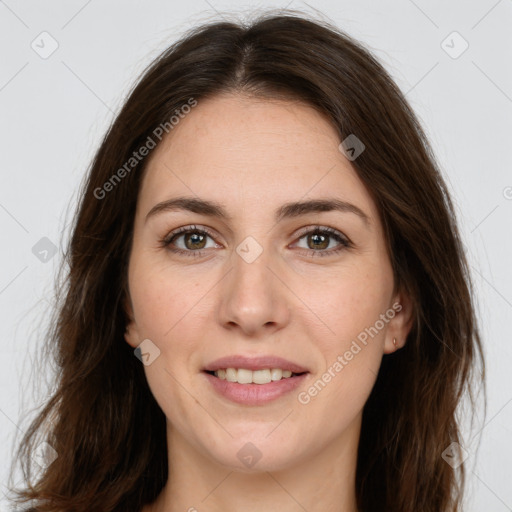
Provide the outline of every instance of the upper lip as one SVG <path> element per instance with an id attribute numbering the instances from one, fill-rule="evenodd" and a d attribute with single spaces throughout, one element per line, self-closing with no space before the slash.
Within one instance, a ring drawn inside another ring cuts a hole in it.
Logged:
<path id="1" fill-rule="evenodd" d="M 231 356 L 226 356 L 209 363 L 205 366 L 204 371 L 215 371 L 219 369 L 235 368 L 241 368 L 251 370 L 253 371 L 265 369 L 279 368 L 283 370 L 289 370 L 295 373 L 299 373 L 308 372 L 308 370 L 298 364 L 280 357 L 271 355 L 265 355 L 252 357 L 241 355 L 233 355 Z"/>

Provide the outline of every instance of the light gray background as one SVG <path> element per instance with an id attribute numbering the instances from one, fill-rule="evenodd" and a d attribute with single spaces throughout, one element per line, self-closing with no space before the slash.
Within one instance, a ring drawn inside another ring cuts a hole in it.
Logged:
<path id="1" fill-rule="evenodd" d="M 26 426 L 20 415 L 27 407 L 40 405 L 49 391 L 33 381 L 33 371 L 37 366 L 37 348 L 41 342 L 53 293 L 53 280 L 68 233 L 63 228 L 69 223 L 81 180 L 106 129 L 132 83 L 150 60 L 190 27 L 220 14 L 264 7 L 299 9 L 312 14 L 316 9 L 372 49 L 400 86 L 426 128 L 453 194 L 475 282 L 488 370 L 488 413 L 484 424 L 482 411 L 464 441 L 469 454 L 469 496 L 465 511 L 512 511 L 512 491 L 509 466 L 512 458 L 512 390 L 510 374 L 512 363 L 509 324 L 512 312 L 511 239 L 512 197 L 511 151 L 512 131 L 512 0 L 435 1 L 417 0 L 325 0 L 307 4 L 301 1 L 257 2 L 242 5 L 230 0 L 190 0 L 184 3 L 168 1 L 110 1 L 88 0 L 44 1 L 0 0 L 0 126 L 1 156 L 0 221 L 2 242 L 0 254 L 1 367 L 0 372 L 0 490 L 4 491 L 13 442 Z M 33 254 L 32 247 L 44 236 L 59 248 L 57 254 L 44 263 Z M 39 35 L 46 30 L 58 44 L 58 49 L 44 60 L 30 45 L 39 45 L 39 53 L 52 47 L 50 38 Z M 470 47 L 457 57 L 465 42 L 452 32 L 457 31 Z M 0 508 L 7 508 L 0 491 Z"/>

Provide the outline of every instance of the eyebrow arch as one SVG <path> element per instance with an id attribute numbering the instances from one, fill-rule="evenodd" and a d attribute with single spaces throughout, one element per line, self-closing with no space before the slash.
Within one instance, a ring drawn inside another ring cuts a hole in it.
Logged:
<path id="1" fill-rule="evenodd" d="M 293 218 L 310 213 L 333 211 L 347 212 L 355 214 L 363 220 L 365 224 L 369 227 L 371 224 L 369 216 L 358 207 L 350 203 L 334 198 L 317 199 L 286 203 L 276 210 L 275 215 L 275 221 L 278 222 L 286 218 Z M 219 202 L 184 196 L 166 200 L 155 205 L 146 216 L 145 223 L 151 217 L 163 212 L 171 211 L 184 210 L 229 221 L 233 219 Z"/>

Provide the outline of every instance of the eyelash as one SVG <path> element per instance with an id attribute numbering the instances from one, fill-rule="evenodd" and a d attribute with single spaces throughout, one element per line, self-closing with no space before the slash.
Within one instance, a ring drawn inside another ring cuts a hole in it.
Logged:
<path id="1" fill-rule="evenodd" d="M 309 257 L 314 257 L 318 256 L 323 257 L 339 253 L 339 252 L 352 247 L 354 245 L 343 234 L 333 228 L 316 225 L 311 228 L 307 228 L 298 234 L 298 241 L 308 235 L 313 235 L 317 234 L 326 235 L 335 239 L 340 243 L 339 247 L 335 249 L 325 250 L 301 249 L 307 252 Z M 181 235 L 191 233 L 197 233 L 203 235 L 207 235 L 214 240 L 214 234 L 204 227 L 202 228 L 193 225 L 179 228 L 169 234 L 164 238 L 159 241 L 161 247 L 165 248 L 174 253 L 181 254 L 186 256 L 199 257 L 203 256 L 203 250 L 185 250 L 171 247 L 171 244 Z"/>

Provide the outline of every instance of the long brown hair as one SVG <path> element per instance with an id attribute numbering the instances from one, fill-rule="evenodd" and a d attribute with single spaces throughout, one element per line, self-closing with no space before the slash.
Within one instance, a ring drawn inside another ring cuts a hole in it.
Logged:
<path id="1" fill-rule="evenodd" d="M 451 199 L 428 141 L 413 111 L 385 69 L 364 46 L 328 22 L 309 19 L 293 10 L 279 14 L 267 12 L 248 24 L 217 20 L 193 29 L 160 55 L 144 73 L 104 137 L 84 183 L 64 261 L 66 265 L 47 342 L 59 368 L 56 390 L 27 430 L 18 450 L 26 485 L 17 491 L 19 502 L 30 500 L 39 511 L 137 511 L 157 497 L 167 480 L 166 418 L 150 392 L 142 366 L 123 337 L 126 325 L 127 269 L 137 197 L 147 159 L 125 165 L 139 148 L 185 104 L 226 92 L 242 93 L 256 97 L 300 100 L 319 109 L 339 132 L 340 142 L 353 133 L 365 144 L 365 151 L 351 164 L 375 200 L 385 232 L 397 290 L 404 289 L 413 300 L 415 321 L 404 348 L 383 358 L 377 381 L 364 408 L 357 465 L 356 488 L 359 509 L 364 512 L 451 512 L 461 509 L 466 466 L 448 464 L 442 454 L 453 442 L 463 444 L 456 415 L 459 403 L 467 390 L 474 410 L 473 378 L 478 355 L 481 362 L 480 376 L 485 386 L 483 353 L 476 320 L 472 285 Z M 43 439 L 55 450 L 58 457 L 33 480 L 32 454 Z"/>

